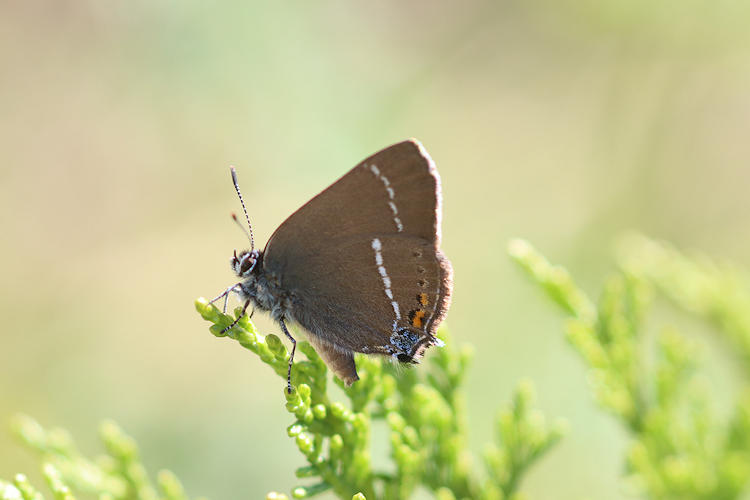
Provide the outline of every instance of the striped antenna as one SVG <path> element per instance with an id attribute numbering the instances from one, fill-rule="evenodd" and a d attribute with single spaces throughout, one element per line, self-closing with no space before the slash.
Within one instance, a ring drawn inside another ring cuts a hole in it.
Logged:
<path id="1" fill-rule="evenodd" d="M 231 174 L 233 183 L 241 203 L 246 220 L 248 225 L 249 231 L 246 233 L 249 238 L 251 245 L 251 251 L 255 250 L 254 249 L 254 240 L 252 227 L 244 201 L 239 188 L 237 175 L 234 166 L 230 166 Z M 239 222 L 234 214 L 232 214 L 233 219 L 239 224 Z"/>

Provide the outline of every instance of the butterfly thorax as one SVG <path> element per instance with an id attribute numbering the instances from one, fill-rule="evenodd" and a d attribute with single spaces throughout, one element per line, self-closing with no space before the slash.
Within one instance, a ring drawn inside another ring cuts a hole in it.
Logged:
<path id="1" fill-rule="evenodd" d="M 263 264 L 263 252 L 256 250 L 251 251 L 243 251 L 233 257 L 231 261 L 232 268 L 242 280 L 237 289 L 238 294 L 242 300 L 250 300 L 257 309 L 269 311 L 274 320 L 292 320 L 289 294 L 282 290 L 277 280 L 273 279 L 265 272 Z"/>

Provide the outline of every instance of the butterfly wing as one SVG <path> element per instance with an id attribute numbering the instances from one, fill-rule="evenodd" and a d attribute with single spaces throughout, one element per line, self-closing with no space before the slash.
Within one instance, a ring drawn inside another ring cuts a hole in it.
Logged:
<path id="1" fill-rule="evenodd" d="M 452 270 L 449 262 L 440 251 L 440 181 L 432 160 L 417 141 L 409 140 L 391 146 L 365 160 L 290 216 L 271 237 L 264 253 L 264 270 L 290 298 L 292 318 L 312 334 L 310 340 L 335 372 L 345 380 L 357 380 L 352 352 L 379 353 L 393 356 L 403 361 L 418 361 L 426 347 L 437 342 L 433 334 L 448 310 L 452 285 Z"/>

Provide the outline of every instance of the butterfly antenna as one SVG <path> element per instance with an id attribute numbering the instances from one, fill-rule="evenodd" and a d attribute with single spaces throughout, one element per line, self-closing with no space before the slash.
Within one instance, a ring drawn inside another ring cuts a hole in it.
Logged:
<path id="1" fill-rule="evenodd" d="M 249 238 L 251 245 L 251 251 L 254 250 L 254 240 L 252 227 L 244 201 L 239 188 L 237 176 L 234 166 L 230 166 L 231 174 L 233 183 L 241 203 L 246 220 L 248 225 L 249 231 L 246 231 L 246 234 Z M 233 219 L 242 227 L 234 213 L 232 215 Z"/>

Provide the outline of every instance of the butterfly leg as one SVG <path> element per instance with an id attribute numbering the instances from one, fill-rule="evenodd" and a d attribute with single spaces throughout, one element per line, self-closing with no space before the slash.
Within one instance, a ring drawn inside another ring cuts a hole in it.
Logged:
<path id="1" fill-rule="evenodd" d="M 224 299 L 222 311 L 225 315 L 226 313 L 228 298 L 229 294 L 242 284 L 241 283 L 237 283 L 228 288 L 221 294 L 210 301 L 209 304 L 212 304 L 223 297 Z"/>
<path id="2" fill-rule="evenodd" d="M 241 312 L 235 320 L 227 327 L 223 329 L 220 333 L 223 334 L 229 331 L 235 326 L 236 326 L 240 319 L 246 314 L 246 310 L 249 306 L 251 302 L 250 300 L 247 300 L 244 304 Z"/>
<path id="3" fill-rule="evenodd" d="M 285 324 L 283 319 L 279 319 L 279 322 L 283 331 L 285 335 L 289 338 L 293 345 L 290 355 L 289 360 L 287 380 L 287 392 L 290 393 L 292 392 L 291 379 L 291 373 L 293 362 L 294 357 L 296 349 L 296 341 L 289 332 Z"/>

